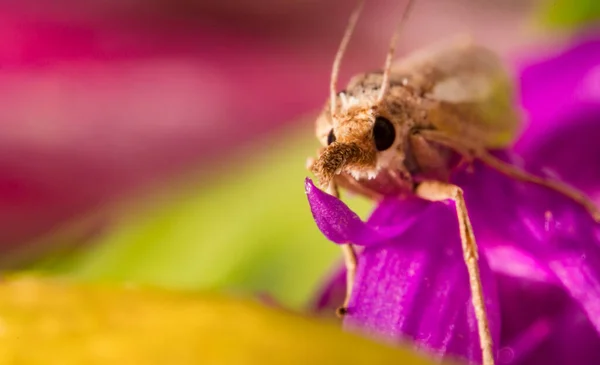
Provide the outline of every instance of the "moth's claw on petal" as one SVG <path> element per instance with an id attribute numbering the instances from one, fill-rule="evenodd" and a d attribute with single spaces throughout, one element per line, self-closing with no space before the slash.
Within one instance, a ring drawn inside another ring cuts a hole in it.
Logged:
<path id="1" fill-rule="evenodd" d="M 336 316 L 339 318 L 344 318 L 344 317 L 348 312 L 348 308 L 344 306 L 340 306 L 342 307 L 337 308 L 336 312 Z"/>

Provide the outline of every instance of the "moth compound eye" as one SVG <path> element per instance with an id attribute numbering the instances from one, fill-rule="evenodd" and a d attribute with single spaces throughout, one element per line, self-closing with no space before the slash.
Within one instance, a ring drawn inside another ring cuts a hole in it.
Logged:
<path id="1" fill-rule="evenodd" d="M 392 123 L 387 119 L 383 117 L 377 117 L 374 124 L 373 131 L 373 136 L 376 148 L 378 151 L 382 151 L 386 150 L 392 146 L 394 142 L 395 138 L 395 129 Z"/>
<path id="2" fill-rule="evenodd" d="M 336 139 L 333 129 L 332 129 L 329 134 L 327 138 L 327 145 L 330 145 L 337 140 Z"/>

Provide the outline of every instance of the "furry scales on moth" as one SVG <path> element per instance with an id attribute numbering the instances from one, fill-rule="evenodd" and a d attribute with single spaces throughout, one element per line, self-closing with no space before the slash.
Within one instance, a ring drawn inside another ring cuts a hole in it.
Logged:
<path id="1" fill-rule="evenodd" d="M 560 182 L 535 176 L 495 158 L 487 151 L 496 148 L 508 148 L 518 133 L 521 118 L 514 104 L 512 80 L 506 72 L 500 59 L 492 52 L 465 39 L 424 49 L 394 63 L 392 59 L 398 31 L 394 34 L 383 71 L 358 75 L 351 79 L 345 90 L 337 93 L 336 84 L 341 59 L 357 20 L 363 1 L 360 1 L 351 18 L 337 54 L 332 73 L 330 100 L 316 122 L 316 134 L 322 145 L 316 160 L 309 159 L 309 169 L 314 172 L 323 188 L 332 194 L 338 195 L 338 189 L 342 188 L 377 200 L 386 195 L 414 194 L 429 201 L 454 200 L 456 208 L 465 262 L 467 267 L 480 340 L 484 365 L 494 365 L 493 346 L 489 329 L 479 271 L 477 246 L 461 188 L 449 182 L 450 173 L 457 165 L 457 155 L 468 161 L 477 159 L 500 172 L 518 180 L 544 185 L 573 199 L 584 206 L 600 222 L 600 212 L 590 199 L 580 192 Z M 355 273 L 357 257 L 351 243 L 342 246 L 347 268 L 347 288 L 346 299 L 339 311 L 340 316 L 346 313 Z M 415 1 L 409 0 L 409 7 Z"/>
<path id="2" fill-rule="evenodd" d="M 511 142 L 518 128 L 518 114 L 510 102 L 513 98 L 509 79 L 497 57 L 486 49 L 462 40 L 456 44 L 446 44 L 423 50 L 393 65 L 390 71 L 388 91 L 381 100 L 377 99 L 383 80 L 383 73 L 370 73 L 354 76 L 343 92 L 336 94 L 336 113 L 333 118 L 328 105 L 317 120 L 317 136 L 324 146 L 312 169 L 322 184 L 328 184 L 333 178 L 341 185 L 348 185 L 349 178 L 358 181 L 377 194 L 389 194 L 389 183 L 395 184 L 399 190 L 411 189 L 416 180 L 427 178 L 446 181 L 451 167 L 452 149 L 445 145 L 446 139 L 451 138 L 470 156 L 473 150 L 504 147 Z M 399 179 L 385 175 L 391 173 Z M 440 140 L 434 138 L 439 134 Z"/>

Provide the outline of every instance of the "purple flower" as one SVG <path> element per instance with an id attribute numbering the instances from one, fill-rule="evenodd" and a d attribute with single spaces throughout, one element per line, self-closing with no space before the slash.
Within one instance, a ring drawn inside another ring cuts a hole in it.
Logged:
<path id="1" fill-rule="evenodd" d="M 600 113 L 600 36 L 586 39 L 574 45 L 569 49 L 555 56 L 542 60 L 534 60 L 521 65 L 520 80 L 522 104 L 527 114 L 529 125 L 516 145 L 516 150 L 525 160 L 558 174 L 566 180 L 591 194 L 600 203 L 600 169 L 591 167 L 600 166 L 600 147 L 594 135 L 598 136 Z"/>
<path id="2" fill-rule="evenodd" d="M 463 188 L 481 254 L 479 262 L 497 364 L 599 364 L 600 358 L 600 228 L 581 206 L 556 192 L 538 185 L 515 181 L 476 162 L 473 173 L 457 172 L 451 180 Z M 354 243 L 361 249 L 356 280 L 344 326 L 347 330 L 358 331 L 385 341 L 401 342 L 408 341 L 434 356 L 462 358 L 474 363 L 481 363 L 479 342 L 466 269 L 463 259 L 453 203 L 433 203 L 414 198 L 387 198 L 378 205 L 365 223 L 341 201 L 320 191 L 307 178 L 306 191 L 316 223 L 326 237 L 336 243 Z M 529 65 L 522 70 L 522 103 L 528 112 L 530 125 L 517 147 L 526 164 L 507 151 L 496 151 L 498 157 L 540 175 L 552 173 L 591 193 L 600 191 L 600 144 L 600 81 L 600 42 L 592 40 L 578 45 L 552 59 Z M 319 309 L 340 305 L 344 286 L 343 271 L 337 271 L 316 302 Z"/>

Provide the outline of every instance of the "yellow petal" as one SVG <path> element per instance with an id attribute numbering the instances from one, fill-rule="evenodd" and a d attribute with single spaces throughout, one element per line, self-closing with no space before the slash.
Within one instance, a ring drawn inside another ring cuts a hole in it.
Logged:
<path id="1" fill-rule="evenodd" d="M 267 307 L 255 301 L 212 294 L 196 294 L 145 288 L 133 288 L 86 285 L 43 279 L 22 277 L 4 280 L 0 285 L 0 364 L 14 365 L 82 365 L 121 364 L 125 365 L 250 364 L 270 365 L 293 364 L 370 364 L 434 364 L 408 350 L 388 347 L 341 331 L 337 323 L 323 321 Z"/>

